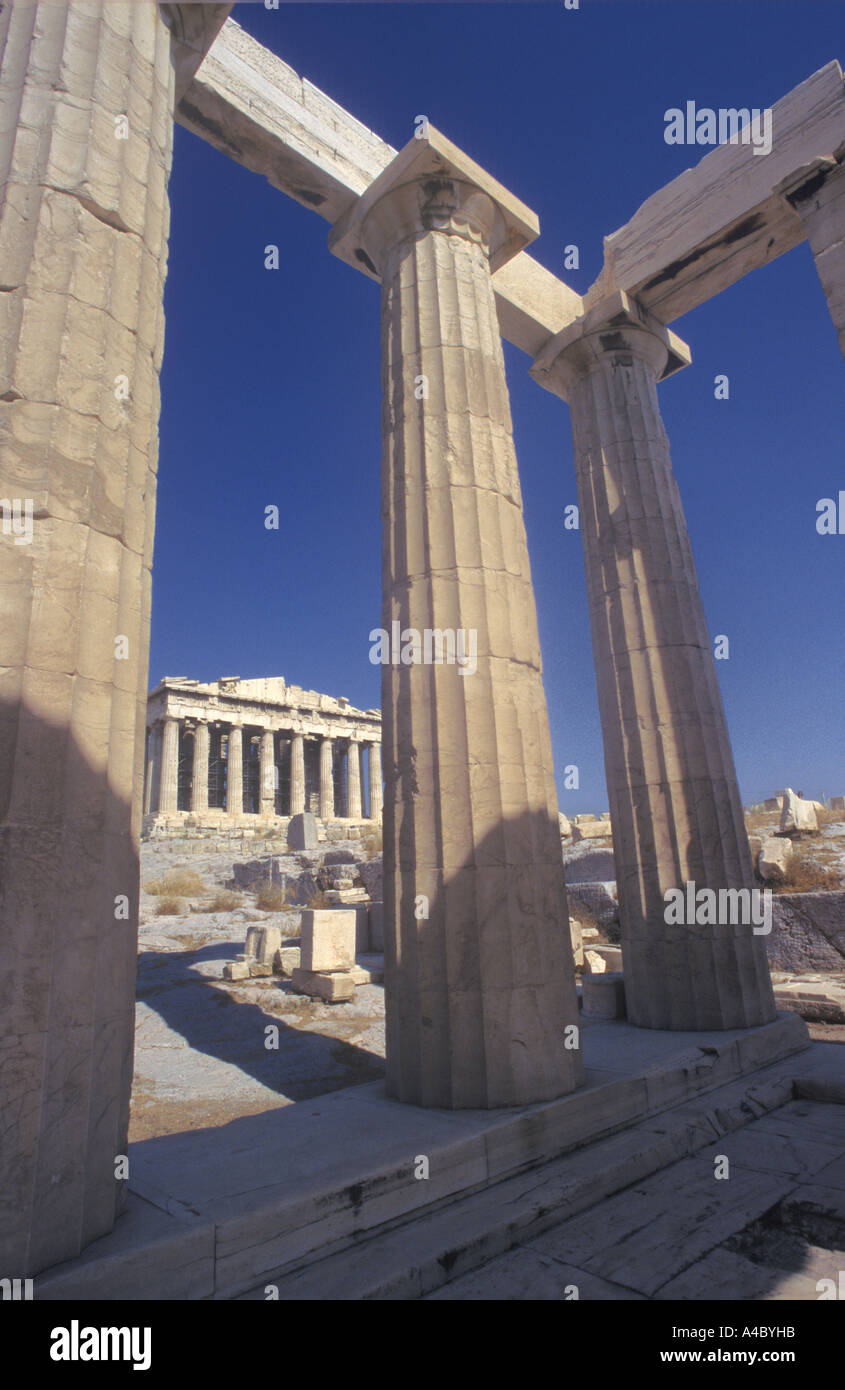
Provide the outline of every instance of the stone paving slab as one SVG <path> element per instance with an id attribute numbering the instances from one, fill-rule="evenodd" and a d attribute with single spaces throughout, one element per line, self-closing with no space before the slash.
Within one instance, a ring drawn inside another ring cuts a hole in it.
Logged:
<path id="1" fill-rule="evenodd" d="M 684 1160 L 637 1187 L 631 1188 L 530 1242 L 530 1248 L 586 1270 L 642 1294 L 652 1297 L 665 1282 L 776 1204 L 795 1185 L 788 1176 L 734 1168 L 729 1180 L 715 1181 L 712 1164 L 699 1157 Z"/>
<path id="2" fill-rule="evenodd" d="M 644 1119 L 661 1101 L 657 1063 L 661 1046 L 668 1083 L 663 1108 L 674 1100 L 677 1073 L 687 1067 L 692 1093 L 702 1094 L 758 1067 L 762 1052 L 795 1068 L 807 1043 L 806 1028 L 789 1014 L 760 1030 L 698 1035 L 697 1054 L 709 1063 L 703 1075 L 685 1037 L 679 1063 L 677 1034 L 650 1034 L 646 1050 L 652 1084 L 648 1090 L 634 1063 L 626 1079 L 617 1070 L 607 1084 L 596 1083 L 559 1100 L 514 1111 L 436 1111 L 402 1105 L 385 1097 L 383 1083 L 370 1083 L 236 1121 L 215 1129 L 165 1136 L 130 1146 L 130 1183 L 139 1195 L 181 1220 L 190 1211 L 215 1235 L 215 1297 L 232 1297 L 287 1269 L 349 1245 L 390 1222 L 404 1223 L 440 1203 L 450 1202 Z M 619 1069 L 639 1031 L 622 1022 L 583 1029 L 585 1056 Z M 113 1281 L 113 1297 L 132 1297 L 155 1288 L 155 1258 L 143 1241 L 129 1236 L 121 1278 Z M 422 1154 L 430 1160 L 430 1179 L 416 1181 L 413 1168 Z M 97 1245 L 79 1279 L 91 1279 Z M 675 1157 L 670 1144 L 662 1153 L 662 1164 Z M 585 1159 L 573 1153 L 573 1174 Z M 121 1244 L 121 1223 L 109 1239 Z M 650 1134 L 645 1144 L 653 1148 L 662 1141 Z M 63 1288 L 74 1276 L 65 1266 Z M 637 1103 L 622 1104 L 626 1091 Z M 47 1279 L 41 1297 L 51 1297 Z"/>

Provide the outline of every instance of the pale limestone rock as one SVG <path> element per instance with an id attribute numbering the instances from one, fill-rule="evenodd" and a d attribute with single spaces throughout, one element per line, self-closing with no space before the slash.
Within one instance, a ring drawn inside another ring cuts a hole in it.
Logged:
<path id="1" fill-rule="evenodd" d="M 353 910 L 331 909 L 304 910 L 301 921 L 301 959 L 302 969 L 307 972 L 346 970 L 355 964 L 356 942 L 356 914 Z"/>
<path id="2" fill-rule="evenodd" d="M 599 821 L 594 818 L 590 821 L 583 821 L 573 826 L 572 836 L 574 844 L 589 839 L 596 839 L 612 837 L 612 829 L 610 820 Z"/>
<path id="3" fill-rule="evenodd" d="M 762 879 L 767 882 L 782 882 L 786 875 L 786 871 L 793 854 L 793 847 L 791 841 L 786 838 L 773 836 L 768 838 L 764 841 L 759 854 L 757 871 Z"/>
<path id="4" fill-rule="evenodd" d="M 237 960 L 223 965 L 223 978 L 230 980 L 241 980 L 249 978 L 250 974 L 250 962 L 246 960 Z"/>
<path id="5" fill-rule="evenodd" d="M 815 809 L 813 803 L 804 800 L 790 789 L 786 789 L 784 796 L 784 802 L 779 825 L 779 834 L 811 834 L 818 832 L 818 823 Z"/>
<path id="6" fill-rule="evenodd" d="M 281 947 L 277 950 L 273 958 L 273 966 L 274 972 L 289 978 L 295 969 L 301 968 L 301 951 L 299 945 Z"/>
<path id="7" fill-rule="evenodd" d="M 594 974 L 603 974 L 607 968 L 604 957 L 596 951 L 592 949 L 585 949 L 584 954 L 585 969 Z"/>
<path id="8" fill-rule="evenodd" d="M 580 924 L 574 917 L 570 916 L 569 921 L 570 935 L 572 947 L 574 964 L 576 968 L 581 968 L 584 963 L 584 952 L 582 932 Z"/>
<path id="9" fill-rule="evenodd" d="M 559 830 L 561 838 L 567 838 L 572 834 L 572 829 L 570 821 L 564 814 L 559 812 L 558 816 L 559 826 Z"/>
<path id="10" fill-rule="evenodd" d="M 291 979 L 293 987 L 299 992 L 331 1003 L 338 1002 L 347 1002 L 354 998 L 356 986 L 351 971 L 315 971 L 297 968 L 292 971 Z"/>

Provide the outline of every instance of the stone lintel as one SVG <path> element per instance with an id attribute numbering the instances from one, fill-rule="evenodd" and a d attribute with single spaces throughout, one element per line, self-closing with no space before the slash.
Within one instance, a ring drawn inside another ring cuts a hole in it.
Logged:
<path id="1" fill-rule="evenodd" d="M 440 132 L 430 125 L 426 137 L 413 137 L 335 225 L 329 237 L 329 249 L 342 260 L 380 282 L 381 277 L 362 243 L 365 222 L 377 203 L 389 193 L 424 180 L 445 179 L 470 185 L 488 196 L 500 214 L 496 238 L 490 249 L 491 270 L 496 270 L 510 260 L 539 235 L 539 219 L 532 211 Z"/>
<path id="2" fill-rule="evenodd" d="M 685 342 L 633 297 L 624 291 L 615 291 L 549 340 L 535 360 L 530 373 L 539 384 L 559 395 L 559 385 L 553 375 L 553 369 L 561 354 L 578 342 L 597 334 L 609 335 L 615 329 L 622 330 L 630 328 L 642 329 L 658 339 L 665 347 L 667 356 L 666 363 L 657 380 L 663 380 L 691 364 L 691 351 Z"/>

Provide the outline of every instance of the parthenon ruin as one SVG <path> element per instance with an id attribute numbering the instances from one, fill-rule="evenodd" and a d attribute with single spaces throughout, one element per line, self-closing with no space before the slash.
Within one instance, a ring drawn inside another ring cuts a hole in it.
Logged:
<path id="1" fill-rule="evenodd" d="M 841 343 L 845 346 L 845 96 L 840 65 L 832 61 L 773 107 L 773 151 L 760 159 L 744 144 L 722 145 L 651 198 L 607 241 L 602 273 L 583 299 L 525 252 L 540 231 L 537 215 L 434 127 L 418 128 L 398 152 L 227 19 L 231 4 L 23 2 L 0 7 L 3 197 L 0 205 L 3 497 L 34 499 L 32 545 L 2 544 L 5 714 L 0 729 L 1 966 L 6 1050 L 0 1268 L 23 1277 L 70 1258 L 111 1229 L 125 1200 L 114 1157 L 127 1152 L 142 817 L 278 817 L 315 806 L 320 816 L 361 816 L 360 751 L 368 746 L 369 817 L 379 819 L 379 717 L 267 682 L 162 682 L 148 699 L 147 682 L 169 180 L 174 119 L 331 223 L 330 251 L 382 286 L 384 624 L 478 632 L 478 670 L 469 678 L 453 665 L 382 668 L 388 1093 L 410 1105 L 479 1110 L 536 1104 L 577 1092 L 585 1080 L 581 1048 L 568 1045 L 578 1014 L 537 622 L 501 338 L 530 355 L 535 380 L 570 403 L 619 895 L 628 1017 L 650 1030 L 761 1030 L 776 1017 L 764 943 L 747 924 L 667 927 L 663 893 L 692 879 L 702 888 L 751 890 L 753 878 L 733 759 L 681 503 L 658 403 L 658 383 L 691 357 L 668 323 L 807 238 Z M 125 371 L 132 390 L 116 395 L 114 376 Z M 115 119 L 124 114 L 129 138 L 115 140 Z"/>
<path id="2" fill-rule="evenodd" d="M 178 832 L 183 827 L 258 826 L 308 810 L 321 820 L 382 821 L 381 711 L 355 709 L 344 697 L 336 698 L 289 684 L 281 677 L 242 680 L 231 676 L 208 684 L 169 676 L 157 685 L 148 697 L 143 833 Z"/>

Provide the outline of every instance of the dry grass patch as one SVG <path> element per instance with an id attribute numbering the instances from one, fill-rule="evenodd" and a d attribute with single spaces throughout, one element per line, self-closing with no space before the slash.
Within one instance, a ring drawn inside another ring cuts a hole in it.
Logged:
<path id="1" fill-rule="evenodd" d="M 797 892 L 836 891 L 842 889 L 842 879 L 839 873 L 820 864 L 813 859 L 801 854 L 795 854 L 786 866 L 784 879 L 779 883 L 770 885 L 775 892 Z"/>
<path id="2" fill-rule="evenodd" d="M 228 890 L 220 890 L 214 896 L 205 910 L 209 912 L 223 912 L 235 910 L 242 905 L 242 899 L 239 893 Z"/>
<path id="3" fill-rule="evenodd" d="M 205 885 L 198 875 L 192 870 L 171 870 L 162 879 L 149 882 L 145 886 L 145 891 L 153 895 L 168 896 L 189 896 L 205 892 Z"/>
<path id="4" fill-rule="evenodd" d="M 317 910 L 330 908 L 332 906 L 327 899 L 325 893 L 321 890 L 317 890 L 307 902 L 307 908 L 311 910 Z"/>
<path id="5" fill-rule="evenodd" d="M 280 911 L 286 909 L 289 905 L 286 901 L 284 890 L 279 886 L 264 882 L 259 888 L 256 894 L 256 906 L 264 911 Z"/>
<path id="6" fill-rule="evenodd" d="M 155 915 L 159 917 L 171 915 L 184 915 L 184 903 L 182 899 L 176 896 L 172 896 L 161 894 L 155 908 Z"/>

